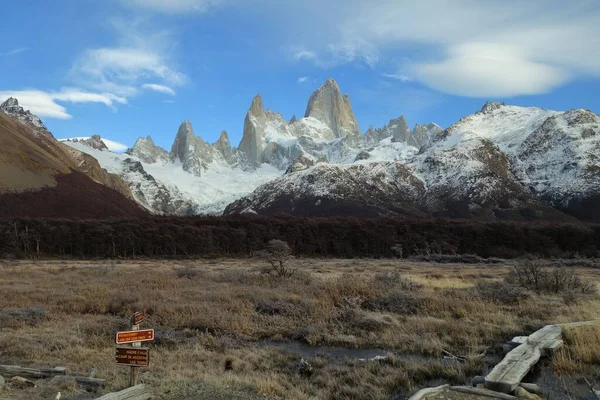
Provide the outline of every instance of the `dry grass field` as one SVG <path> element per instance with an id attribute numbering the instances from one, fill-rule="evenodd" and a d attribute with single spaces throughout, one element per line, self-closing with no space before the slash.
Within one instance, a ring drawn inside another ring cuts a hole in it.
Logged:
<path id="1" fill-rule="evenodd" d="M 128 368 L 114 364 L 114 332 L 127 328 L 127 318 L 136 310 L 143 310 L 148 316 L 142 327 L 156 329 L 156 340 L 151 345 L 151 366 L 142 370 L 141 378 L 159 399 L 256 399 L 265 398 L 312 399 L 404 399 L 421 387 L 442 382 L 467 383 L 473 375 L 485 373 L 502 355 L 501 344 L 515 335 L 528 335 L 545 324 L 597 319 L 600 314 L 600 299 L 594 294 L 565 293 L 541 294 L 523 290 L 508 290 L 503 281 L 515 263 L 487 265 L 439 264 L 389 260 L 294 260 L 299 272 L 290 278 L 273 278 L 259 273 L 260 260 L 136 261 L 40 261 L 5 261 L 0 267 L 0 364 L 40 367 L 65 366 L 69 373 L 86 375 L 96 367 L 96 377 L 106 379 L 103 393 L 127 387 Z M 593 329 L 594 335 L 566 332 L 567 347 L 556 355 L 553 364 L 557 371 L 580 371 L 599 363 L 600 331 Z M 0 398 L 23 399 L 53 399 L 60 390 L 63 399 L 85 399 L 95 397 L 72 383 L 55 384 L 47 379 L 34 388 L 18 390 L 8 386 L 0 390 Z M 387 357 L 362 361 L 354 352 L 329 354 L 307 357 L 310 367 L 298 367 L 302 355 L 273 345 L 269 342 L 289 342 L 352 349 L 380 349 Z M 600 284 L 600 269 L 580 268 L 575 271 L 586 283 Z M 443 358 L 445 351 L 468 358 L 463 362 Z"/>

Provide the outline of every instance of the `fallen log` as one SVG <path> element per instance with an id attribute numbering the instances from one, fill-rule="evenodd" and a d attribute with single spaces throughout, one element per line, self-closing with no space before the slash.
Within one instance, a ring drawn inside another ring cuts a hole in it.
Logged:
<path id="1" fill-rule="evenodd" d="M 50 381 L 59 383 L 66 382 L 73 380 L 80 385 L 84 387 L 87 391 L 96 392 L 101 388 L 105 381 L 104 379 L 100 379 L 80 376 L 75 376 L 66 375 L 62 376 L 54 376 Z"/>
<path id="2" fill-rule="evenodd" d="M 66 369 L 63 367 L 57 367 L 50 369 L 42 369 L 26 368 L 18 366 L 6 365 L 0 365 L 0 374 L 6 378 L 18 376 L 29 379 L 42 379 L 49 378 L 55 376 L 66 375 Z"/>
<path id="3" fill-rule="evenodd" d="M 107 394 L 101 397 L 95 400 L 147 400 L 152 397 L 147 388 L 144 384 L 140 384 L 126 389 L 119 392 L 115 392 Z"/>
<path id="4" fill-rule="evenodd" d="M 423 389 L 419 391 L 409 398 L 409 400 L 420 400 L 425 398 L 425 396 L 442 392 L 450 387 L 451 386 L 446 384 L 438 387 L 433 388 L 429 388 Z"/>

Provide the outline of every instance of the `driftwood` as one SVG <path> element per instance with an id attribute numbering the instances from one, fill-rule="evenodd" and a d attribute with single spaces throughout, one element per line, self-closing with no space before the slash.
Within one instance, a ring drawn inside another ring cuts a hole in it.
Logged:
<path id="1" fill-rule="evenodd" d="M 62 367 L 58 367 L 51 369 L 43 369 L 25 368 L 18 366 L 4 365 L 0 365 L 0 373 L 3 377 L 8 378 L 18 376 L 29 379 L 43 379 L 66 374 L 66 369 Z"/>
<path id="2" fill-rule="evenodd" d="M 428 395 L 439 393 L 445 391 L 451 386 L 446 384 L 438 387 L 433 388 L 429 388 L 423 389 L 419 391 L 415 394 L 408 399 L 410 400 L 421 400 L 425 398 Z"/>
<path id="3" fill-rule="evenodd" d="M 64 382 L 74 380 L 80 385 L 84 387 L 88 391 L 97 392 L 101 388 L 105 381 L 104 379 L 100 379 L 80 376 L 75 376 L 66 375 L 62 376 L 56 376 L 52 378 L 52 382 Z"/>
<path id="4" fill-rule="evenodd" d="M 147 388 L 144 384 L 140 384 L 121 391 L 107 394 L 101 397 L 95 400 L 147 400 L 152 397 Z"/>

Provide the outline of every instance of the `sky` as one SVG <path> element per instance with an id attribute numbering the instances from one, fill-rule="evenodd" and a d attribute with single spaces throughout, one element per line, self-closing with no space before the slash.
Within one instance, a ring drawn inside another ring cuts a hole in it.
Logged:
<path id="1" fill-rule="evenodd" d="M 600 113 L 600 0 L 322 0 L 23 0 L 4 3 L 0 36 L 0 102 L 12 95 L 27 109 L 40 116 L 57 138 L 86 137 L 95 134 L 130 147 L 138 137 L 151 135 L 157 144 L 170 149 L 180 123 L 189 118 L 197 135 L 212 143 L 226 129 L 234 146 L 241 140 L 244 118 L 254 95 L 261 93 L 265 107 L 280 112 L 284 117 L 303 116 L 310 94 L 331 76 L 337 81 L 344 93 L 348 93 L 361 130 L 383 126 L 391 119 L 404 114 L 409 124 L 436 122 L 444 128 L 481 108 L 487 99 L 560 110 L 583 108 Z"/>

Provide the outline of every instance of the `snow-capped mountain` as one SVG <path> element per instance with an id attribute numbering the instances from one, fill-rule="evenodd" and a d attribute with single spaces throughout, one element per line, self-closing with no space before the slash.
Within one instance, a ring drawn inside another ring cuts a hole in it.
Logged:
<path id="1" fill-rule="evenodd" d="M 328 214 L 363 214 L 376 215 L 412 213 L 416 210 L 432 215 L 494 219 L 572 219 L 568 214 L 587 219 L 600 221 L 600 117 L 584 109 L 562 112 L 506 105 L 501 103 L 488 103 L 478 112 L 465 118 L 442 132 L 436 129 L 426 135 L 429 140 L 419 151 L 385 153 L 384 149 L 395 144 L 392 140 L 407 137 L 405 125 L 399 118 L 392 129 L 377 130 L 369 129 L 364 140 L 371 144 L 381 131 L 394 132 L 368 151 L 363 150 L 353 165 L 346 162 L 328 165 L 326 170 L 316 164 L 299 173 L 287 174 L 258 188 L 250 195 L 235 202 L 227 208 L 226 213 L 275 213 L 282 212 L 298 214 L 321 213 L 313 210 L 324 204 Z M 388 169 L 391 156 L 401 161 L 402 173 Z M 365 163 L 369 165 L 360 171 L 355 165 Z M 379 159 L 369 157 L 373 154 L 381 155 Z M 357 188 L 370 189 L 362 192 Z"/>
<path id="2" fill-rule="evenodd" d="M 600 117 L 584 109 L 562 112 L 515 106 L 492 102 L 445 130 L 435 124 L 415 125 L 412 131 L 402 115 L 381 128 L 370 127 L 365 134 L 361 134 L 348 95 L 343 95 L 335 81 L 329 78 L 310 98 L 303 118 L 292 117 L 288 122 L 281 114 L 264 108 L 262 96 L 258 95 L 253 99 L 244 121 L 242 138 L 237 148 L 232 146 L 225 131 L 215 143 L 209 143 L 196 135 L 190 121 L 184 121 L 179 128 L 170 151 L 157 147 L 150 137 L 140 139 L 124 154 L 114 154 L 82 142 L 67 144 L 96 158 L 102 166 L 128 183 L 137 201 L 155 213 L 184 215 L 193 214 L 277 213 L 281 212 L 304 215 L 350 214 L 355 215 L 431 215 L 493 219 L 573 219 L 572 215 L 586 219 L 600 220 Z"/>

